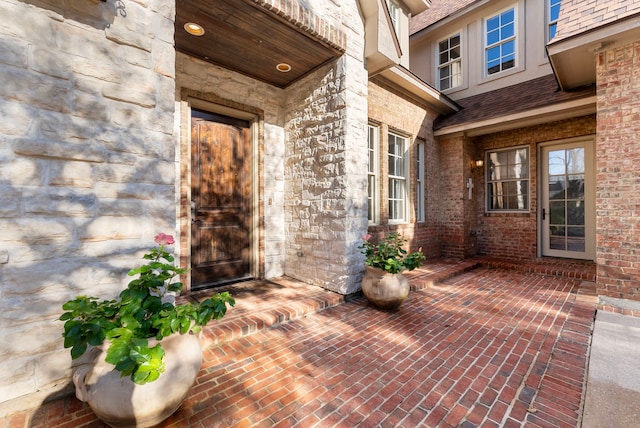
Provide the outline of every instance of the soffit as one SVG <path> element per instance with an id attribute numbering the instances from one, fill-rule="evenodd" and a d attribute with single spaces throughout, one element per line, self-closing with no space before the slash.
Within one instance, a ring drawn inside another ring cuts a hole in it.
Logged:
<path id="1" fill-rule="evenodd" d="M 615 19 L 609 17 L 606 23 L 596 22 L 590 17 L 584 18 L 581 13 L 582 9 L 561 10 L 561 19 L 558 24 L 558 35 L 547 44 L 548 57 L 561 87 L 565 90 L 595 83 L 596 79 L 596 71 L 595 58 L 598 53 L 611 48 L 624 45 L 640 38 L 640 14 L 635 8 L 632 15 Z M 581 16 L 580 23 L 573 22 Z M 562 13 L 567 13 L 564 18 Z"/>
<path id="2" fill-rule="evenodd" d="M 344 53 L 346 44 L 346 35 L 330 25 L 312 11 L 304 8 L 294 0 L 285 1 L 219 0 L 181 0 L 176 2 L 175 38 L 176 50 L 186 54 L 282 88 L 287 86 L 324 64 L 333 60 Z M 202 36 L 193 36 L 184 31 L 184 25 L 191 22 L 201 25 L 206 30 Z M 291 65 L 291 70 L 284 73 L 275 69 L 280 62 Z"/>

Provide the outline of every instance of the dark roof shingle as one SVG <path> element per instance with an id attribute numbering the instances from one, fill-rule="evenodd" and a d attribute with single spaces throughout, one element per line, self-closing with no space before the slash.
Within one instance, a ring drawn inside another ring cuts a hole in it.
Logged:
<path id="1" fill-rule="evenodd" d="M 640 0 L 562 0 L 556 35 L 550 43 L 553 43 L 611 23 L 618 20 L 640 13 Z"/>
<path id="2" fill-rule="evenodd" d="M 592 86 L 569 92 L 559 90 L 554 75 L 549 75 L 511 86 L 465 98 L 455 101 L 462 108 L 459 112 L 446 116 L 438 118 L 434 124 L 434 129 L 440 129 L 452 126 L 495 118 L 532 109 L 595 95 L 595 87 Z"/>
<path id="3" fill-rule="evenodd" d="M 427 27 L 432 24 L 453 14 L 473 3 L 479 0 L 432 0 L 430 8 L 423 12 L 411 18 L 409 26 L 409 33 L 413 34 Z"/>

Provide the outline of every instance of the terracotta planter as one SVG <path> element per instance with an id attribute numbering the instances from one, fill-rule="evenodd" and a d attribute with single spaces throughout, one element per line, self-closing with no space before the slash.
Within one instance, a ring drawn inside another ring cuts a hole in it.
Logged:
<path id="1" fill-rule="evenodd" d="M 365 274 L 362 283 L 362 290 L 367 300 L 377 307 L 383 309 L 397 309 L 408 296 L 410 288 L 408 280 L 402 273 L 394 274 L 389 273 L 382 269 L 368 266 L 365 266 Z"/>
<path id="2" fill-rule="evenodd" d="M 175 334 L 162 340 L 162 344 L 165 351 L 165 372 L 161 374 L 157 380 L 143 385 L 137 385 L 128 377 L 121 377 L 119 372 L 113 369 L 114 366 L 105 362 L 106 350 L 105 344 L 91 349 L 80 358 L 80 363 L 74 371 L 73 380 L 76 387 L 76 395 L 78 399 L 87 403 L 99 419 L 113 427 L 148 427 L 156 425 L 174 413 L 184 400 L 193 384 L 202 364 L 202 351 L 199 337 L 192 334 Z M 149 339 L 150 346 L 154 346 L 157 340 Z"/>

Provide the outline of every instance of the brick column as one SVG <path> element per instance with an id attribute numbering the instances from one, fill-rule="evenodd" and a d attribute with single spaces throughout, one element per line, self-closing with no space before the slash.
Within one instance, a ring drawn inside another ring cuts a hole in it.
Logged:
<path id="1" fill-rule="evenodd" d="M 597 294 L 640 301 L 640 141 L 637 137 L 640 133 L 640 82 L 637 72 L 640 68 L 640 41 L 600 53 L 597 59 L 597 134 L 596 138 L 597 170 L 596 184 L 597 188 L 596 210 L 597 234 Z"/>

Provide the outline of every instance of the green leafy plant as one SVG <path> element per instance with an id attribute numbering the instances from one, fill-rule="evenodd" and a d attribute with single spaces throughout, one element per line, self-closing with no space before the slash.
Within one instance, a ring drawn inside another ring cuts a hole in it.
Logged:
<path id="1" fill-rule="evenodd" d="M 365 265 L 382 269 L 392 274 L 400 273 L 403 269 L 412 270 L 422 265 L 425 257 L 421 250 L 409 254 L 403 247 L 407 241 L 398 233 L 391 233 L 384 239 L 375 244 L 371 240 L 371 235 L 368 234 L 363 237 L 364 242 L 358 247 L 366 257 Z"/>
<path id="2" fill-rule="evenodd" d="M 136 276 L 120 294 L 117 300 L 100 300 L 94 297 L 80 296 L 63 304 L 64 313 L 58 318 L 64 322 L 64 347 L 69 349 L 73 360 L 86 353 L 89 345 L 98 346 L 108 339 L 108 348 L 105 360 L 124 376 L 130 376 L 133 382 L 142 384 L 156 380 L 164 370 L 164 351 L 161 342 L 150 348 L 148 338 L 160 339 L 176 333 L 185 334 L 192 332 L 197 333 L 212 319 L 220 319 L 226 314 L 227 305 L 234 306 L 236 302 L 228 292 L 219 293 L 201 302 L 176 305 L 172 301 L 173 294 L 181 291 L 183 284 L 173 280 L 187 270 L 174 265 L 174 257 L 166 250 L 166 246 L 175 243 L 172 236 L 161 233 L 154 238 L 158 245 L 143 256 L 147 263 L 129 271 L 128 276 Z"/>

